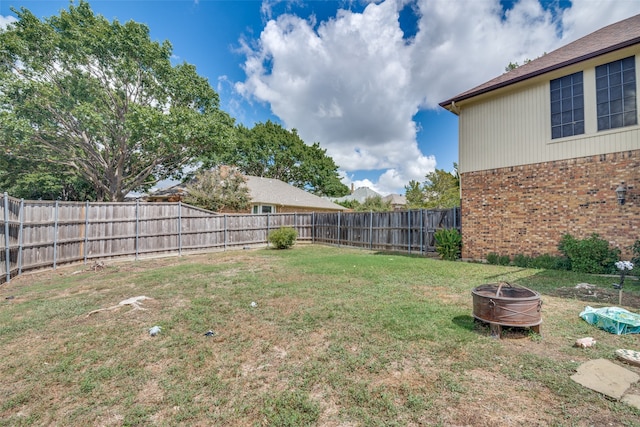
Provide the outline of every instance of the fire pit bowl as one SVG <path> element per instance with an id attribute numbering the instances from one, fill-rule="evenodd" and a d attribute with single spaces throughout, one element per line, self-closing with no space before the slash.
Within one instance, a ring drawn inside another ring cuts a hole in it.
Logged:
<path id="1" fill-rule="evenodd" d="M 530 327 L 534 332 L 539 333 L 539 326 L 542 322 L 541 315 L 542 302 L 539 293 L 524 287 L 514 285 L 505 282 L 481 285 L 472 290 L 473 302 L 473 317 L 491 325 L 492 335 L 500 335 L 501 326 L 518 327 Z"/>

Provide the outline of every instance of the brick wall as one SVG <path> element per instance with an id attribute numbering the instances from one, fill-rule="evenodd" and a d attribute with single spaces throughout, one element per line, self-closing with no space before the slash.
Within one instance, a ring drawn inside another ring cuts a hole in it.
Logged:
<path id="1" fill-rule="evenodd" d="M 463 243 L 463 258 L 483 260 L 490 251 L 502 255 L 521 254 L 535 256 L 547 253 L 555 255 L 559 254 L 557 247 L 562 236 L 567 233 L 577 238 L 587 238 L 594 232 L 609 241 L 611 246 L 621 248 L 623 260 L 631 257 L 630 245 L 640 238 L 640 150 L 630 151 L 558 161 L 467 173 L 461 175 L 462 198 L 461 207 Z M 618 205 L 615 189 L 624 181 L 628 188 L 625 205 Z"/>

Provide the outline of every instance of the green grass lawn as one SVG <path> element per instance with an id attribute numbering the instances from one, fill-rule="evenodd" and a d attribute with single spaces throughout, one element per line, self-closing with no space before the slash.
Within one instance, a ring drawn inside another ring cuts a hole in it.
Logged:
<path id="1" fill-rule="evenodd" d="M 430 426 L 434 425 L 521 426 L 638 425 L 640 412 L 575 384 L 569 377 L 582 362 L 595 358 L 614 359 L 615 348 L 639 348 L 637 335 L 616 336 L 592 327 L 577 316 L 586 305 L 603 306 L 574 298 L 560 298 L 558 291 L 585 281 L 609 289 L 614 278 L 439 260 L 307 244 L 286 251 L 262 250 L 216 253 L 137 261 L 108 261 L 98 272 L 80 265 L 20 276 L 0 288 L 0 426 L 34 425 L 335 426 Z M 473 320 L 471 290 L 478 285 L 500 281 L 516 283 L 541 292 L 543 301 L 541 336 L 522 330 L 506 330 L 502 340 L 491 338 L 489 328 Z M 129 306 L 90 313 L 135 296 L 149 296 L 137 310 Z M 573 348 L 575 339 L 591 335 L 599 343 L 592 349 Z M 628 285 L 624 295 L 638 297 L 637 285 Z M 157 324 L 162 330 L 153 338 L 147 330 Z"/>

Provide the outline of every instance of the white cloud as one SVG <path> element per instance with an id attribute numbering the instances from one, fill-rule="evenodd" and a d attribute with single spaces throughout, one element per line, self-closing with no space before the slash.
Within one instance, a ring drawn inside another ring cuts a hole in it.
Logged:
<path id="1" fill-rule="evenodd" d="M 605 26 L 635 15 L 640 13 L 640 2 L 636 0 L 617 0 L 614 5 L 610 0 L 572 0 L 572 8 L 565 10 L 563 15 L 564 35 L 562 42 L 563 45 Z"/>
<path id="2" fill-rule="evenodd" d="M 15 17 L 11 16 L 4 16 L 0 15 L 0 30 L 2 30 L 7 27 L 8 24 L 18 21 L 17 20 Z"/>
<path id="3" fill-rule="evenodd" d="M 526 59 L 533 59 L 559 46 L 553 14 L 543 9 L 537 0 L 521 0 L 502 17 L 502 11 L 498 0 L 453 2 L 435 1 L 420 1 L 421 14 L 420 29 L 416 37 L 411 64 L 414 89 L 424 94 L 424 107 L 435 108 L 439 102 L 484 82 L 503 73 L 506 65 L 514 61 L 521 63 Z"/>
<path id="4" fill-rule="evenodd" d="M 349 173 L 360 170 L 385 170 L 375 182 L 368 182 L 372 188 L 383 192 L 400 191 L 412 179 L 421 181 L 436 165 L 434 156 L 421 152 L 417 142 L 417 129 L 412 117 L 422 108 L 438 108 L 437 103 L 501 74 L 509 62 L 536 58 L 603 26 L 640 12 L 640 2 L 619 0 L 613 8 L 609 0 L 573 0 L 571 8 L 560 12 L 544 9 L 537 0 L 520 0 L 504 14 L 498 0 L 415 0 L 420 16 L 417 33 L 413 39 L 405 40 L 398 22 L 398 12 L 404 5 L 403 0 L 386 0 L 380 3 L 370 3 L 361 14 L 340 9 L 334 18 L 319 23 L 286 13 L 268 21 L 258 40 L 244 44 L 246 81 L 236 84 L 236 90 L 245 97 L 266 103 L 288 128 L 296 128 L 305 142 L 320 142 L 345 173 L 345 182 L 349 183 Z"/>

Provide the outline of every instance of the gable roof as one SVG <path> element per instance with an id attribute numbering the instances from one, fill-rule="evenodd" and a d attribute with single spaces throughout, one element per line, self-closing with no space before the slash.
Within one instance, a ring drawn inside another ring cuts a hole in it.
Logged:
<path id="1" fill-rule="evenodd" d="M 332 199 L 333 201 L 338 202 L 355 200 L 360 203 L 364 203 L 368 198 L 381 197 L 381 195 L 373 190 L 367 187 L 359 187 L 352 193 L 346 196 L 341 197 Z"/>
<path id="2" fill-rule="evenodd" d="M 476 87 L 466 91 L 454 97 L 439 104 L 442 108 L 452 109 L 452 103 L 457 102 L 526 80 L 539 75 L 546 73 L 640 43 L 640 14 L 607 26 L 530 62 L 514 69 Z"/>
<path id="3" fill-rule="evenodd" d="M 277 179 L 259 177 L 246 175 L 246 184 L 249 189 L 252 204 L 265 204 L 281 206 L 287 206 L 336 210 L 344 210 L 347 209 L 330 201 L 307 192 Z"/>
<path id="4" fill-rule="evenodd" d="M 326 199 L 314 195 L 277 179 L 267 178 L 245 175 L 245 179 L 246 185 L 249 190 L 250 200 L 250 204 L 262 204 L 282 206 L 287 206 L 333 210 L 345 210 L 347 209 Z M 156 191 L 148 196 L 148 198 L 155 199 L 159 198 L 163 199 L 168 198 L 173 195 L 184 196 L 187 192 L 186 183 L 181 183 L 167 188 Z"/>

